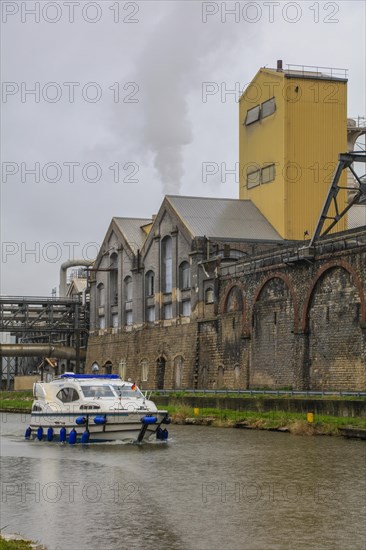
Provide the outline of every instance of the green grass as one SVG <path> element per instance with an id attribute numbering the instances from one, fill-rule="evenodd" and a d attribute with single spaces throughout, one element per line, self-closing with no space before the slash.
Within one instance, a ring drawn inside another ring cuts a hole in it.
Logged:
<path id="1" fill-rule="evenodd" d="M 319 434 L 323 433 L 331 435 L 335 435 L 339 434 L 339 428 L 348 427 L 354 427 L 366 429 L 366 420 L 361 418 L 349 417 L 339 417 L 314 414 L 314 423 L 307 423 L 306 414 L 300 413 L 292 413 L 281 411 L 260 412 L 248 411 L 221 410 L 213 408 L 199 408 L 199 415 L 195 415 L 192 407 L 183 406 L 177 405 L 169 405 L 166 407 L 175 422 L 184 423 L 185 418 L 192 418 L 203 419 L 210 417 L 214 419 L 213 426 L 224 426 L 231 427 L 240 422 L 244 422 L 249 427 L 267 430 L 273 430 L 286 428 L 293 433 Z"/>
<path id="2" fill-rule="evenodd" d="M 288 394 L 262 394 L 260 389 L 257 390 L 252 390 L 252 394 L 244 393 L 246 394 L 240 394 L 232 390 L 228 390 L 227 393 L 208 393 L 198 392 L 190 393 L 183 390 L 167 394 L 157 391 L 152 391 L 152 398 L 155 396 L 168 396 L 172 398 L 197 397 L 206 397 L 244 399 L 290 399 L 306 400 L 313 399 L 336 400 L 361 400 L 366 401 L 366 396 L 340 396 L 335 394 L 333 395 L 318 395 L 314 396 L 298 395 L 292 395 L 290 390 L 279 389 L 279 391 L 288 391 Z"/>
<path id="3" fill-rule="evenodd" d="M 32 542 L 27 540 L 5 540 L 0 534 L 0 550 L 34 550 L 35 546 L 31 546 Z M 40 550 L 45 548 L 46 547 L 40 545 L 36 545 L 36 547 L 40 549 Z"/>
<path id="4" fill-rule="evenodd" d="M 20 392 L 10 391 L 2 391 L 0 394 L 0 409 L 20 409 L 26 411 L 31 411 L 32 404 L 34 399 L 33 396 L 32 391 L 24 391 Z"/>

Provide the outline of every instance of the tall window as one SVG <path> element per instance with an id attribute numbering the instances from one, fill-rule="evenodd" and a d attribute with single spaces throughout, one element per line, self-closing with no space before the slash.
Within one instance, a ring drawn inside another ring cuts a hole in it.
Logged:
<path id="1" fill-rule="evenodd" d="M 170 303 L 164 305 L 164 319 L 167 320 L 172 319 L 172 304 Z"/>
<path id="2" fill-rule="evenodd" d="M 105 288 L 103 283 L 99 283 L 97 287 L 97 299 L 98 307 L 101 307 L 105 305 Z"/>
<path id="3" fill-rule="evenodd" d="M 125 309 L 125 324 L 128 325 L 132 325 L 133 323 L 133 306 L 132 302 L 133 296 L 133 284 L 132 277 L 129 276 L 125 278 L 124 283 L 124 287 Z"/>
<path id="4" fill-rule="evenodd" d="M 97 287 L 97 297 L 98 313 L 97 311 L 98 317 L 98 325 L 99 329 L 105 329 L 106 324 L 105 321 L 105 314 L 104 310 L 105 302 L 105 288 L 103 283 L 99 283 Z"/>
<path id="5" fill-rule="evenodd" d="M 145 278 L 145 296 L 153 296 L 154 294 L 154 272 L 151 270 L 150 270 L 146 273 Z"/>
<path id="6" fill-rule="evenodd" d="M 185 261 L 180 264 L 179 271 L 179 283 L 180 289 L 186 289 L 190 288 L 191 284 L 190 283 L 190 267 L 189 262 Z"/>
<path id="7" fill-rule="evenodd" d="M 147 307 L 147 319 L 146 319 L 148 323 L 153 323 L 155 320 L 155 305 Z"/>
<path id="8" fill-rule="evenodd" d="M 190 300 L 186 300 L 182 302 L 182 316 L 185 317 L 189 317 L 191 314 L 191 302 Z"/>
<path id="9" fill-rule="evenodd" d="M 168 293 L 172 292 L 172 241 L 171 237 L 165 237 L 162 242 L 162 260 L 163 282 L 163 292 Z"/>
<path id="10" fill-rule="evenodd" d="M 205 302 L 206 304 L 210 304 L 214 303 L 214 292 L 212 288 L 210 287 L 206 289 L 205 294 Z"/>
<path id="11" fill-rule="evenodd" d="M 140 364 L 141 366 L 141 381 L 147 381 L 148 379 L 148 365 L 147 360 L 142 360 Z"/>
<path id="12" fill-rule="evenodd" d="M 125 278 L 125 301 L 132 301 L 133 297 L 133 284 L 132 277 L 129 276 Z"/>
<path id="13" fill-rule="evenodd" d="M 116 253 L 113 253 L 110 258 L 110 269 L 111 269 L 109 277 L 110 277 L 110 305 L 118 305 L 118 257 Z"/>
<path id="14" fill-rule="evenodd" d="M 122 380 L 125 380 L 126 378 L 127 364 L 126 360 L 122 359 L 119 363 L 119 375 Z"/>
<path id="15" fill-rule="evenodd" d="M 181 388 L 182 383 L 183 373 L 184 360 L 182 356 L 179 356 L 174 359 L 174 385 L 175 389 L 177 389 Z"/>

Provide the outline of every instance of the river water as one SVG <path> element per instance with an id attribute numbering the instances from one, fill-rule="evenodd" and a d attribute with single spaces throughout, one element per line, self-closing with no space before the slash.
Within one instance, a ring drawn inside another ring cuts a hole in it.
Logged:
<path id="1" fill-rule="evenodd" d="M 365 506 L 366 502 L 365 468 L 366 444 L 361 441 L 330 437 L 311 437 L 269 432 L 193 426 L 170 426 L 170 443 L 144 443 L 140 445 L 114 443 L 70 446 L 66 444 L 24 441 L 23 435 L 29 421 L 27 415 L 3 414 L 1 426 L 1 488 L 2 492 L 1 525 L 6 533 L 17 533 L 45 544 L 49 550 L 118 550 L 122 549 L 193 550 L 341 549 L 364 550 L 366 546 Z"/>

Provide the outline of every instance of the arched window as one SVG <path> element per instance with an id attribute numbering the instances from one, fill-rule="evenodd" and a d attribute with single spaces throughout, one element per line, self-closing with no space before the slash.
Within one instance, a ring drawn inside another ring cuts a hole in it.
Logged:
<path id="1" fill-rule="evenodd" d="M 110 305 L 118 305 L 118 257 L 116 253 L 113 253 L 110 258 L 110 267 L 111 271 L 109 272 L 110 286 Z"/>
<path id="2" fill-rule="evenodd" d="M 171 293 L 172 291 L 172 240 L 169 236 L 162 239 L 162 274 L 163 292 L 167 293 Z"/>
<path id="3" fill-rule="evenodd" d="M 148 380 L 148 364 L 147 360 L 142 360 L 140 364 L 141 368 L 141 381 L 143 382 Z"/>
<path id="4" fill-rule="evenodd" d="M 190 280 L 190 265 L 188 261 L 185 261 L 180 264 L 179 269 L 179 287 L 181 290 L 190 288 L 191 285 Z"/>
<path id="5" fill-rule="evenodd" d="M 132 301 L 133 297 L 133 283 L 132 278 L 133 277 L 130 276 L 126 277 L 124 282 L 125 284 L 125 301 Z"/>
<path id="6" fill-rule="evenodd" d="M 133 281 L 131 276 L 127 276 L 124 281 L 124 290 L 125 312 L 125 325 L 133 325 L 133 305 L 132 301 L 133 297 Z"/>
<path id="7" fill-rule="evenodd" d="M 214 303 L 214 292 L 212 288 L 210 287 L 206 289 L 205 294 L 205 304 L 210 304 Z"/>
<path id="8" fill-rule="evenodd" d="M 240 379 L 240 367 L 239 365 L 235 365 L 234 372 L 234 380 L 236 387 L 239 387 Z"/>
<path id="9" fill-rule="evenodd" d="M 243 301 L 241 292 L 239 288 L 235 286 L 229 291 L 229 292 L 226 303 L 226 312 L 230 312 L 241 311 L 243 308 Z"/>
<path id="10" fill-rule="evenodd" d="M 223 366 L 219 366 L 218 370 L 217 379 L 217 385 L 219 389 L 222 389 L 224 385 L 224 368 Z"/>
<path id="11" fill-rule="evenodd" d="M 108 361 L 104 364 L 105 374 L 111 374 L 112 372 L 112 362 L 110 361 Z"/>
<path id="12" fill-rule="evenodd" d="M 154 278 L 155 278 L 153 270 L 149 270 L 145 275 L 145 295 L 146 297 L 155 295 L 154 294 Z"/>
<path id="13" fill-rule="evenodd" d="M 119 375 L 122 380 L 124 380 L 126 379 L 127 367 L 127 361 L 124 359 L 122 359 L 119 363 Z"/>
<path id="14" fill-rule="evenodd" d="M 97 286 L 97 304 L 98 308 L 97 315 L 97 326 L 101 329 L 105 329 L 105 313 L 104 309 L 105 303 L 105 287 L 103 283 L 99 283 Z"/>
<path id="15" fill-rule="evenodd" d="M 174 385 L 175 389 L 179 389 L 182 385 L 183 373 L 184 360 L 182 356 L 179 356 L 174 359 Z"/>
<path id="16" fill-rule="evenodd" d="M 105 288 L 103 283 L 99 283 L 97 286 L 97 299 L 98 307 L 103 307 L 105 304 Z"/>

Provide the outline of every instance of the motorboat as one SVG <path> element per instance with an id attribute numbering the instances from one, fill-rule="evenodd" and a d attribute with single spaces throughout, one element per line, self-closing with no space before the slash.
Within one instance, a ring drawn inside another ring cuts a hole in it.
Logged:
<path id="1" fill-rule="evenodd" d="M 117 440 L 138 442 L 154 437 L 165 442 L 168 438 L 168 431 L 164 425 L 171 423 L 167 410 L 158 410 L 156 406 L 134 383 L 125 381 L 115 374 L 110 375 L 65 373 L 49 382 L 36 382 L 33 386 L 34 400 L 31 413 L 31 422 L 25 433 L 26 439 L 37 439 L 41 441 L 52 441 L 67 442 L 71 444 L 113 441 Z"/>

